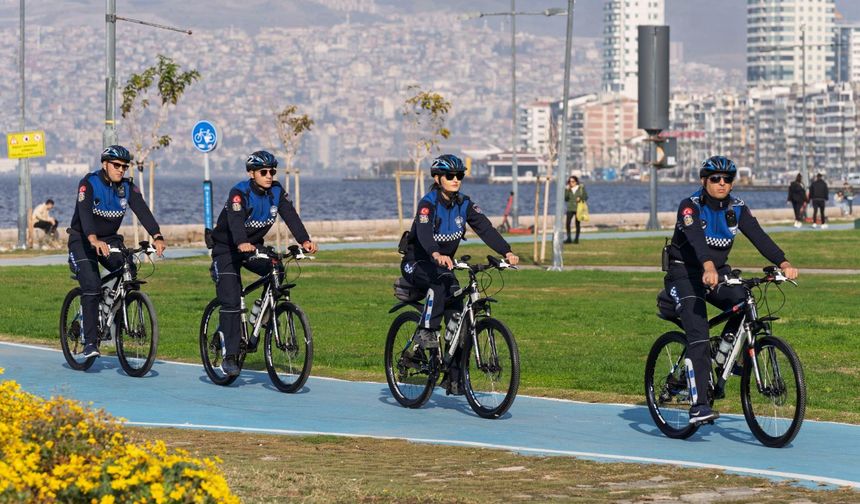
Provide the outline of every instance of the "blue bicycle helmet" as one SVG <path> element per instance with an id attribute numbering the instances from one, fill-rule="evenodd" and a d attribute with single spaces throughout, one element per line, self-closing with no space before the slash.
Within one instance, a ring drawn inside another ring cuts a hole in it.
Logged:
<path id="1" fill-rule="evenodd" d="M 270 153 L 266 151 L 256 151 L 249 156 L 246 161 L 246 170 L 249 171 L 265 168 L 275 168 L 279 165 L 277 159 Z"/>
<path id="2" fill-rule="evenodd" d="M 431 167 L 431 175 L 442 175 L 449 172 L 465 172 L 465 166 L 460 158 L 452 154 L 444 154 L 433 160 Z"/>
<path id="3" fill-rule="evenodd" d="M 101 162 L 119 160 L 127 163 L 131 162 L 133 157 L 129 151 L 124 147 L 120 145 L 111 145 L 103 150 L 101 157 Z"/>
<path id="4" fill-rule="evenodd" d="M 734 162 L 725 156 L 712 156 L 703 162 L 700 171 L 700 178 L 708 177 L 709 175 L 717 173 L 735 176 L 738 171 Z"/>

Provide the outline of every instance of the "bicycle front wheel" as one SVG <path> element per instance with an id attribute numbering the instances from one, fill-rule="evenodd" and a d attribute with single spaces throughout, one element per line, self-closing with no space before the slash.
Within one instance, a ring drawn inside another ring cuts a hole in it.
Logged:
<path id="1" fill-rule="evenodd" d="M 745 354 L 744 367 L 741 379 L 741 398 L 744 415 L 752 432 L 761 443 L 769 447 L 782 447 L 791 442 L 799 431 L 805 414 L 806 398 L 806 384 L 800 360 L 789 344 L 780 338 L 769 336 L 756 340 L 755 350 L 756 362 L 761 379 L 761 387 L 756 383 L 753 371 L 752 358 Z"/>
<path id="2" fill-rule="evenodd" d="M 59 322 L 59 337 L 63 354 L 69 366 L 75 370 L 86 370 L 90 368 L 97 357 L 86 358 L 81 355 L 85 345 L 81 299 L 81 289 L 77 287 L 67 293 L 62 305 Z"/>
<path id="3" fill-rule="evenodd" d="M 388 332 L 385 347 L 385 371 L 388 384 L 393 396 L 402 406 L 410 408 L 419 408 L 425 404 L 432 394 L 438 375 L 438 349 L 433 349 L 428 352 L 418 347 L 413 338 L 418 328 L 420 314 L 414 311 L 402 312 L 395 318 Z"/>
<path id="4" fill-rule="evenodd" d="M 652 346 L 646 362 L 645 375 L 645 395 L 651 417 L 661 432 L 668 437 L 678 439 L 686 439 L 698 431 L 698 424 L 689 424 L 690 393 L 687 380 L 685 363 L 687 343 L 684 334 L 676 331 L 670 331 L 660 336 Z"/>
<path id="5" fill-rule="evenodd" d="M 301 389 L 310 375 L 313 359 L 313 346 L 312 331 L 306 315 L 298 306 L 288 302 L 282 302 L 277 307 L 274 321 L 268 327 L 266 332 L 264 348 L 267 371 L 274 386 L 282 392 L 292 393 Z M 277 336 L 273 329 L 277 326 Z"/>
<path id="6" fill-rule="evenodd" d="M 505 414 L 513 403 L 518 390 L 520 375 L 520 365 L 517 345 L 511 332 L 501 321 L 491 318 L 484 318 L 477 321 L 475 329 L 477 345 L 468 337 L 466 338 L 462 366 L 466 398 L 474 411 L 483 418 L 496 419 Z"/>
<path id="7" fill-rule="evenodd" d="M 122 368 L 130 377 L 141 377 L 148 373 L 154 362 L 157 350 L 159 333 L 158 328 L 158 323 L 154 308 L 148 296 L 144 293 L 137 291 L 133 291 L 128 293 L 125 299 L 125 307 L 128 320 L 127 326 L 120 321 L 116 338 L 117 357 Z M 116 317 L 122 317 L 122 312 L 117 312 Z"/>
<path id="8" fill-rule="evenodd" d="M 220 332 L 220 309 L 221 305 L 218 299 L 214 299 L 206 306 L 201 322 L 199 336 L 199 346 L 201 358 L 205 372 L 212 382 L 218 385 L 226 386 L 234 382 L 238 376 L 229 376 L 221 370 L 221 365 L 224 355 L 223 347 L 224 343 Z M 238 363 L 240 370 L 244 364 L 245 352 L 239 354 Z"/>

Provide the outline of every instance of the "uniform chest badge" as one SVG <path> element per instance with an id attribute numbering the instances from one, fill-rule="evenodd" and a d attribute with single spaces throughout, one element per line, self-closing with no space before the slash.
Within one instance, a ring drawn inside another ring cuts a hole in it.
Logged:
<path id="1" fill-rule="evenodd" d="M 455 219 L 455 223 L 459 229 L 463 227 L 463 219 L 461 216 L 457 216 Z"/>
<path id="2" fill-rule="evenodd" d="M 120 205 L 123 210 L 125 210 L 127 207 L 127 201 L 125 198 L 121 198 L 120 201 Z"/>
<path id="3" fill-rule="evenodd" d="M 273 204 L 270 208 L 269 212 L 271 217 L 276 217 L 278 211 L 278 207 L 274 205 Z"/>

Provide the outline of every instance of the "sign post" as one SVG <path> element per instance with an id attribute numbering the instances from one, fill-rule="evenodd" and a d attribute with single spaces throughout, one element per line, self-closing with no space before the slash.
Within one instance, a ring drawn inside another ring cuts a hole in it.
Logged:
<path id="1" fill-rule="evenodd" d="M 32 246 L 32 234 L 31 223 L 32 200 L 30 183 L 29 158 L 34 157 L 44 157 L 46 153 L 44 131 L 25 131 L 7 134 L 7 152 L 9 158 L 19 159 L 19 195 L 18 218 L 18 247 L 25 248 Z"/>
<path id="2" fill-rule="evenodd" d="M 204 179 L 203 184 L 204 206 L 204 222 L 205 228 L 210 230 L 214 228 L 213 221 L 212 184 L 210 179 L 209 152 L 213 151 L 217 146 L 218 136 L 217 130 L 213 124 L 209 121 L 201 120 L 196 123 L 192 130 L 192 140 L 195 148 L 204 154 Z"/>

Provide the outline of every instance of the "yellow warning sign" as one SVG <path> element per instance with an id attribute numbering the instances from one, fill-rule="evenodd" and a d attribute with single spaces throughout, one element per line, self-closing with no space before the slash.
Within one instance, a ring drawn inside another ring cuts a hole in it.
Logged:
<path id="1" fill-rule="evenodd" d="M 24 132 L 7 134 L 7 139 L 8 157 L 18 159 L 22 158 L 41 157 L 46 155 L 45 139 L 45 135 L 43 131 L 28 131 Z"/>

